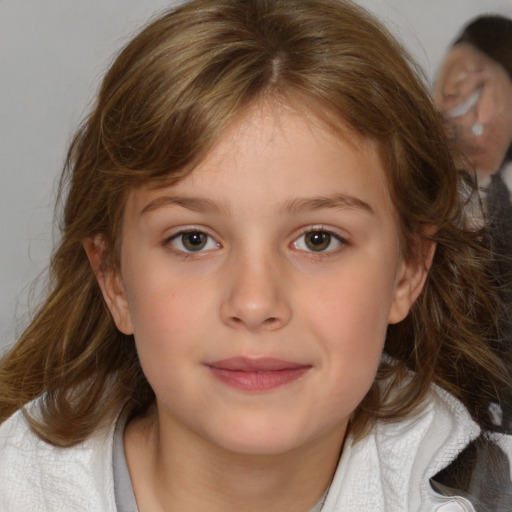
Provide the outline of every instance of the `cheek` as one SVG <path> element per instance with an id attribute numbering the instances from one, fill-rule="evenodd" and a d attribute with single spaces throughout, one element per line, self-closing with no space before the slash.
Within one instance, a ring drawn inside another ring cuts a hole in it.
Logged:
<path id="1" fill-rule="evenodd" d="M 369 363 L 370 367 L 377 363 L 380 357 L 384 342 L 392 300 L 393 283 L 382 280 L 382 276 L 372 273 L 365 274 L 353 272 L 347 275 L 345 279 L 332 280 L 329 284 L 325 283 L 323 290 L 316 295 L 310 303 L 307 315 L 318 334 L 318 338 L 323 340 L 326 351 L 338 359 L 337 364 L 349 365 Z"/>
<path id="2" fill-rule="evenodd" d="M 207 335 L 206 320 L 200 316 L 206 311 L 204 295 L 172 290 L 167 287 L 153 287 L 153 293 L 144 295 L 139 294 L 136 301 L 131 304 L 134 321 L 134 337 L 140 363 L 147 380 L 158 397 L 165 402 L 173 403 L 174 397 L 183 395 L 183 384 L 192 375 L 204 356 L 201 343 Z"/>
<path id="3" fill-rule="evenodd" d="M 211 300 L 205 286 L 198 286 L 189 280 L 169 278 L 159 272 L 157 275 L 147 274 L 131 284 L 129 288 L 128 299 L 136 343 L 143 366 L 146 361 L 172 360 L 183 353 L 192 354 L 195 349 L 194 340 L 201 339 L 200 330 L 205 328 L 207 311 L 211 311 Z"/>
<path id="4" fill-rule="evenodd" d="M 322 340 L 324 358 L 321 365 L 325 370 L 326 384 L 331 391 L 332 400 L 325 404 L 329 409 L 322 412 L 327 416 L 337 417 L 342 410 L 345 416 L 355 410 L 372 385 L 382 356 L 387 326 L 387 315 L 382 310 L 382 302 L 373 296 L 362 294 L 345 297 L 341 293 L 336 304 L 330 302 L 318 306 L 322 311 L 320 315 L 314 311 L 310 313 L 317 316 L 317 329 L 318 339 Z"/>
<path id="5" fill-rule="evenodd" d="M 511 134 L 512 126 L 506 126 L 505 119 L 495 119 L 493 123 L 487 126 L 484 134 L 480 137 L 473 137 L 466 145 L 465 149 L 472 163 L 477 170 L 484 170 L 488 174 L 496 172 L 499 168 L 511 143 Z"/>
<path id="6" fill-rule="evenodd" d="M 512 104 L 509 104 L 507 109 L 502 111 L 498 130 L 500 131 L 495 136 L 500 137 L 501 141 L 501 147 L 504 153 L 507 151 L 512 142 Z"/>

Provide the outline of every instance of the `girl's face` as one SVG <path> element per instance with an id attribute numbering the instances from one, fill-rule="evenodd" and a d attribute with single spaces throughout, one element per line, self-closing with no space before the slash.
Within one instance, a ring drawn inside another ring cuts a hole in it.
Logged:
<path id="1" fill-rule="evenodd" d="M 316 119 L 284 107 L 260 107 L 251 109 L 227 130 L 213 150 L 192 173 L 176 185 L 158 189 L 143 188 L 133 191 L 127 200 L 122 238 L 120 275 L 100 274 L 100 283 L 119 329 L 134 336 L 143 371 L 155 392 L 161 429 L 179 439 L 201 439 L 216 447 L 247 454 L 280 454 L 327 438 L 339 446 L 349 418 L 373 382 L 382 351 L 388 323 L 402 321 L 422 287 L 426 272 L 424 263 L 408 264 L 401 260 L 396 215 L 387 192 L 386 181 L 376 144 L 347 130 L 345 139 L 330 133 Z"/>

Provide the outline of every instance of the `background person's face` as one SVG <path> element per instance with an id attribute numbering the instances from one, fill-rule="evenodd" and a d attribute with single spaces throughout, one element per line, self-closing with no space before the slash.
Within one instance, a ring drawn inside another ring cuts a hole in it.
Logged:
<path id="1" fill-rule="evenodd" d="M 455 46 L 448 52 L 440 69 L 434 92 L 434 100 L 447 120 L 450 131 L 456 139 L 464 153 L 475 170 L 480 182 L 498 170 L 512 141 L 512 82 L 506 70 L 498 63 L 471 45 L 464 43 Z"/>

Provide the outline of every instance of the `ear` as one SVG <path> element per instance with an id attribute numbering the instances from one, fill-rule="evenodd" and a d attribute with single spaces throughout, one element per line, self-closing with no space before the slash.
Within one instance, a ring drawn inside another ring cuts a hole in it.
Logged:
<path id="1" fill-rule="evenodd" d="M 103 295 L 104 299 L 118 329 L 125 334 L 133 334 L 133 329 L 128 301 L 125 293 L 121 275 L 105 262 L 105 257 L 107 244 L 102 234 L 98 234 L 93 237 L 88 238 L 83 242 L 83 246 L 86 253 Z"/>
<path id="2" fill-rule="evenodd" d="M 403 320 L 409 312 L 411 307 L 420 294 L 423 288 L 430 268 L 433 260 L 436 244 L 428 240 L 424 240 L 422 243 L 421 257 L 409 262 L 402 260 L 399 267 L 393 296 L 393 300 L 389 316 L 388 323 L 393 324 L 397 323 Z"/>

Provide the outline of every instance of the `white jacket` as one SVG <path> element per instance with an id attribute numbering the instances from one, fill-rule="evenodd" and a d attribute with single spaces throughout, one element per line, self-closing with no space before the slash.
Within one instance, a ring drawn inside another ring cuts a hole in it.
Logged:
<path id="1" fill-rule="evenodd" d="M 452 461 L 473 440 L 480 434 L 480 429 L 472 420 L 463 405 L 446 392 L 433 387 L 425 409 L 412 419 L 395 424 L 379 423 L 369 435 L 355 444 L 349 436 L 324 505 L 321 512 L 468 512 L 474 510 L 470 502 L 461 497 L 446 497 L 434 492 L 428 480 Z M 112 455 L 114 425 L 73 448 L 57 448 L 42 441 L 30 431 L 22 413 L 18 411 L 0 426 L 0 512 L 115 512 Z M 512 460 L 512 444 L 510 436 L 503 436 L 496 440 Z"/>

